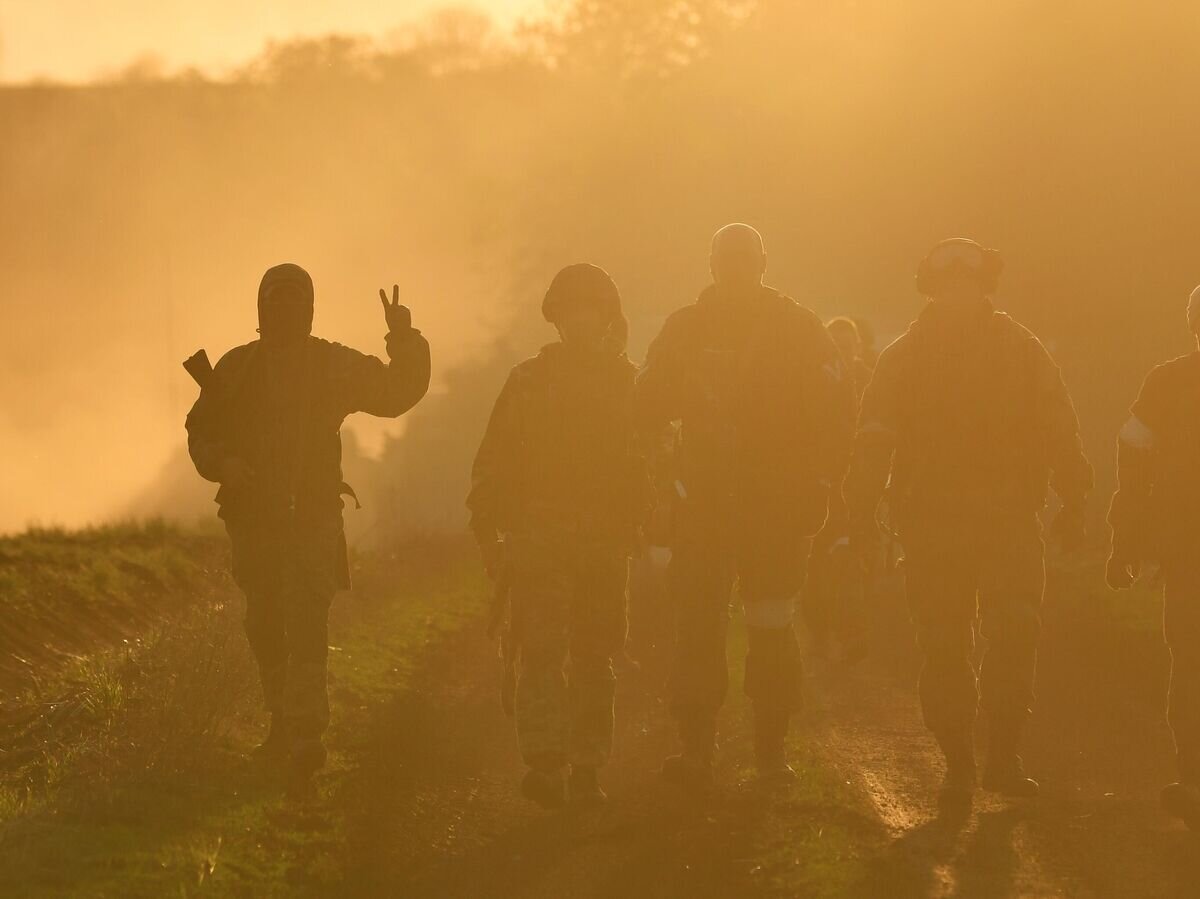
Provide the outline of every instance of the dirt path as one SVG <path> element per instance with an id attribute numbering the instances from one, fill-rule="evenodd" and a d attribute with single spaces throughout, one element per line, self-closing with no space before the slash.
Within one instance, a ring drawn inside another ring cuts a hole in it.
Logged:
<path id="1" fill-rule="evenodd" d="M 1200 895 L 1200 839 L 1160 813 L 1157 791 L 1173 777 L 1171 739 L 1162 714 L 1167 668 L 1166 652 L 1155 630 L 1132 630 L 1075 582 L 1052 576 L 1047 596 L 1039 678 L 1039 700 L 1025 753 L 1028 770 L 1043 783 L 1043 795 L 1035 802 L 1007 802 L 981 793 L 969 815 L 957 819 L 939 817 L 933 797 L 944 770 L 932 741 L 921 726 L 915 687 L 918 664 L 909 639 L 891 640 L 886 634 L 908 634 L 896 584 L 880 610 L 873 663 L 850 672 L 830 662 L 819 666 L 812 679 L 823 705 L 826 758 L 850 780 L 861 784 L 892 838 L 872 880 L 889 896 L 1080 896 L 1123 897 Z"/>
<path id="2" fill-rule="evenodd" d="M 521 768 L 511 728 L 496 699 L 494 657 L 480 630 L 469 630 L 430 651 L 424 684 L 396 700 L 376 722 L 369 751 L 346 791 L 350 820 L 344 896 L 719 897 L 778 895 L 950 896 L 1200 896 L 1200 842 L 1157 812 L 1157 790 L 1170 776 L 1170 741 L 1160 714 L 1165 655 L 1154 639 L 1133 640 L 1083 603 L 1047 605 L 1040 702 L 1027 753 L 1028 768 L 1044 782 L 1045 796 L 1033 803 L 981 797 L 968 817 L 940 819 L 933 799 L 942 771 L 920 721 L 914 694 L 915 664 L 899 604 L 893 602 L 880 620 L 881 649 L 871 664 L 851 670 L 832 662 L 810 664 L 810 708 L 796 743 L 801 756 L 810 750 L 861 803 L 811 788 L 765 794 L 750 782 L 745 705 L 736 699 L 726 717 L 717 794 L 704 802 L 688 801 L 658 782 L 654 772 L 674 741 L 661 701 L 662 667 L 625 672 L 621 682 L 616 760 L 605 777 L 612 800 L 605 809 L 553 815 L 531 808 L 514 795 Z M 859 856 L 845 860 L 867 873 L 840 886 L 833 868 L 801 872 L 818 865 L 810 849 L 827 827 L 849 837 Z"/>

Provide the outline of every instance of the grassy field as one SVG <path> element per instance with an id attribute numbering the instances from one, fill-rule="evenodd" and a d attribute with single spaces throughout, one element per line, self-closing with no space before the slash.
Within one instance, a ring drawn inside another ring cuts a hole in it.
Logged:
<path id="1" fill-rule="evenodd" d="M 37 896 L 287 895 L 297 880 L 314 886 L 340 877 L 333 860 L 342 823 L 336 813 L 296 813 L 280 803 L 277 783 L 246 761 L 246 752 L 262 737 L 256 677 L 241 631 L 241 600 L 225 572 L 223 540 L 155 525 L 78 533 L 34 532 L 1 543 L 6 656 L 20 651 L 28 676 L 12 676 L 2 715 L 5 734 L 0 756 L 0 894 Z M 406 685 L 418 649 L 478 615 L 483 591 L 461 543 L 413 544 L 363 561 L 356 573 L 361 589 L 339 598 L 332 617 L 331 689 L 335 699 L 330 766 L 322 776 L 323 805 L 334 810 L 341 776 L 354 762 L 358 734 L 373 705 Z"/>
<path id="2" fill-rule="evenodd" d="M 37 531 L 0 541 L 0 603 L 3 607 L 4 702 L 0 714 L 0 894 L 19 896 L 263 896 L 337 893 L 352 876 L 347 830 L 376 827 L 360 810 L 370 784 L 399 776 L 392 758 L 373 758 L 369 774 L 360 771 L 384 709 L 408 693 L 479 732 L 469 739 L 446 741 L 445 751 L 511 759 L 512 736 L 505 721 L 479 712 L 496 701 L 482 623 L 488 592 L 471 546 L 451 539 L 416 541 L 356 560 L 356 590 L 337 599 L 331 621 L 331 759 L 320 780 L 320 802 L 298 807 L 281 801 L 278 781 L 246 759 L 263 728 L 255 673 L 241 631 L 242 600 L 226 573 L 227 550 L 223 537 L 152 524 L 76 532 Z M 861 847 L 870 828 L 857 813 L 833 814 L 854 799 L 804 754 L 807 777 L 776 806 L 739 791 L 678 832 L 703 839 L 712 821 L 737 844 L 736 870 L 766 895 L 801 887 L 814 894 L 836 895 L 861 872 Z M 494 804 L 473 809 L 488 833 L 532 814 L 513 794 L 511 776 L 497 775 Z M 472 646 L 469 673 L 453 672 L 458 658 L 443 658 L 447 670 L 431 671 L 447 645 L 465 638 Z M 438 808 L 405 810 L 417 815 L 449 815 L 467 829 L 456 786 Z M 414 845 L 437 881 L 462 860 Z M 826 809 L 828 821 L 797 829 L 792 825 L 797 811 Z M 646 820 L 664 812 L 635 801 L 625 813 Z M 631 700 L 661 722 L 653 696 Z M 726 775 L 745 777 L 747 761 L 741 752 Z M 684 839 L 675 850 L 690 859 L 696 849 Z M 745 705 L 738 700 L 730 713 L 744 725 Z M 430 752 L 438 755 L 440 734 L 431 733 Z M 438 696 L 453 683 L 453 697 Z"/>
<path id="3" fill-rule="evenodd" d="M 718 794 L 701 810 L 681 803 L 653 781 L 653 766 L 673 744 L 658 674 L 649 669 L 622 674 L 618 755 L 610 775 L 615 798 L 607 824 L 545 815 L 522 804 L 513 790 L 519 772 L 510 725 L 496 710 L 494 657 L 482 632 L 488 593 L 472 547 L 458 539 L 417 540 L 355 560 L 356 591 L 338 597 L 331 620 L 331 755 L 316 805 L 283 803 L 278 781 L 246 758 L 263 732 L 256 676 L 241 630 L 242 599 L 228 577 L 225 538 L 153 524 L 77 532 L 33 531 L 0 543 L 0 894 L 18 896 L 191 896 L 390 895 L 380 882 L 409 895 L 550 894 L 574 872 L 592 884 L 617 884 L 632 873 L 669 891 L 672 883 L 694 895 L 866 895 L 889 839 L 862 796 L 812 748 L 819 722 L 799 731 L 792 743 L 802 777 L 794 787 L 766 799 L 752 787 L 748 706 L 736 688 L 730 695 Z M 1114 654 L 1142 647 L 1147 659 L 1157 653 L 1161 600 L 1151 584 L 1119 597 L 1105 591 L 1095 558 L 1055 561 L 1047 613 L 1048 631 Z M 1066 663 L 1047 657 L 1046 692 L 1078 697 L 1086 670 Z M 546 891 L 527 893 L 533 856 Z M 356 893 L 345 892 L 368 869 L 378 880 Z M 735 668 L 743 648 L 735 640 L 729 655 Z"/>

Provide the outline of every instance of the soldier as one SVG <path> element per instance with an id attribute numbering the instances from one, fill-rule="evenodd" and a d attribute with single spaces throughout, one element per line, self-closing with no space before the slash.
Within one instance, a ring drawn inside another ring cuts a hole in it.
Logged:
<path id="1" fill-rule="evenodd" d="M 998 253 L 969 240 L 952 238 L 937 245 L 918 266 L 917 289 L 931 300 L 908 331 L 883 352 L 863 400 L 854 457 L 846 486 L 853 549 L 867 553 L 878 542 L 877 507 L 887 485 L 892 520 L 905 547 L 907 595 L 924 663 L 919 688 L 924 719 L 945 754 L 948 775 L 942 797 L 953 804 L 968 800 L 976 785 L 973 729 L 979 702 L 989 718 L 989 750 L 983 788 L 1010 796 L 1035 796 L 1039 785 L 1025 776 L 1017 748 L 1034 699 L 1034 674 L 1044 580 L 1044 549 L 1038 516 L 1051 484 L 1063 506 L 1052 530 L 1067 549 L 1082 541 L 1085 501 L 1094 477 L 1081 447 L 1076 414 L 1057 367 L 1037 337 L 991 305 L 1003 264 Z M 988 648 L 977 679 L 972 664 L 974 623 L 978 613 Z"/>
<path id="2" fill-rule="evenodd" d="M 829 518 L 813 541 L 802 599 L 804 619 L 812 639 L 814 651 L 820 656 L 827 655 L 832 637 L 836 635 L 840 640 L 844 659 L 851 662 L 861 660 L 866 653 L 865 626 L 865 604 L 866 574 L 851 557 L 848 546 L 848 523 L 840 487 L 832 493 Z M 857 323 L 847 316 L 829 320 L 826 326 L 838 349 L 844 369 L 851 376 L 856 400 L 860 401 L 873 371 L 863 357 L 863 345 Z"/>
<path id="3" fill-rule="evenodd" d="M 671 700 L 683 751 L 663 762 L 663 778 L 695 790 L 711 783 L 718 713 L 728 690 L 726 644 L 732 588 L 738 584 L 748 635 L 744 689 L 753 704 L 757 769 L 764 778 L 790 776 L 784 745 L 790 717 L 801 701 L 801 660 L 793 623 L 794 600 L 803 582 L 806 541 L 825 521 L 830 484 L 840 483 L 847 461 L 854 416 L 854 397 L 831 338 L 814 314 L 762 283 L 767 259 L 760 234 L 744 223 L 723 227 L 713 238 L 710 265 L 713 282 L 694 303 L 670 315 L 650 350 L 638 383 L 638 418 L 643 434 L 656 435 L 667 422 L 681 420 L 673 552 L 669 575 L 677 613 L 676 655 Z"/>
<path id="4" fill-rule="evenodd" d="M 856 398 L 860 400 L 871 378 L 873 366 L 865 357 L 866 348 L 861 335 L 860 324 L 854 319 L 847 317 L 838 317 L 829 321 L 826 326 L 838 349 L 845 370 L 851 375 Z"/>
<path id="5" fill-rule="evenodd" d="M 1107 569 L 1107 582 L 1114 591 L 1130 588 L 1145 563 L 1159 563 L 1165 583 L 1164 632 L 1173 659 L 1167 716 L 1175 737 L 1179 781 L 1164 788 L 1161 801 L 1169 813 L 1184 820 L 1191 829 L 1200 829 L 1200 607 L 1195 600 L 1200 587 L 1200 451 L 1200 421 L 1195 413 L 1200 392 L 1200 352 L 1195 351 L 1155 367 L 1147 376 L 1118 441 L 1118 489 L 1113 497 L 1108 520 L 1112 529 L 1112 549 Z M 1200 290 L 1194 290 L 1188 305 L 1188 326 L 1200 347 Z"/>
<path id="6" fill-rule="evenodd" d="M 257 753 L 265 759 L 286 762 L 291 788 L 303 793 L 311 788 L 311 777 L 326 761 L 322 738 L 330 718 L 326 682 L 328 609 L 336 590 L 349 587 L 349 572 L 342 518 L 343 497 L 354 493 L 342 480 L 340 428 L 347 415 L 360 411 L 383 417 L 398 417 L 424 397 L 430 378 L 429 346 L 412 326 L 409 310 L 380 291 L 389 330 L 386 341 L 390 364 L 347 347 L 311 336 L 315 292 L 309 274 L 299 266 L 283 263 L 266 271 L 258 290 L 259 339 L 226 352 L 202 384 L 201 394 L 186 419 L 190 455 L 201 477 L 221 484 L 216 500 L 231 539 L 234 577 L 246 596 L 246 633 L 260 672 L 266 707 L 271 717 L 269 734 Z"/>
<path id="7" fill-rule="evenodd" d="M 579 263 L 559 271 L 545 295 L 542 312 L 562 338 L 514 368 L 497 401 L 475 461 L 470 495 L 471 527 L 479 543 L 489 575 L 507 582 L 511 606 L 511 643 L 519 659 L 514 708 L 518 743 L 528 769 L 521 793 L 546 808 L 560 807 L 568 799 L 592 803 L 605 800 L 597 775 L 610 756 L 613 738 L 615 680 L 613 657 L 622 650 L 627 633 L 627 571 L 638 528 L 652 501 L 644 464 L 636 452 L 632 422 L 632 396 L 636 369 L 625 353 L 626 327 L 617 286 L 603 269 Z"/>

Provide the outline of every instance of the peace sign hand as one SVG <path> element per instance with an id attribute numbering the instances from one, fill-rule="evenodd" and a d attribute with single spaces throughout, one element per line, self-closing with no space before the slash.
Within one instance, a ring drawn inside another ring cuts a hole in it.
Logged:
<path id="1" fill-rule="evenodd" d="M 394 284 L 391 302 L 389 302 L 386 290 L 381 288 L 379 292 L 385 315 L 386 320 L 390 333 L 400 334 L 411 329 L 411 312 L 408 307 L 399 303 L 399 286 Z"/>

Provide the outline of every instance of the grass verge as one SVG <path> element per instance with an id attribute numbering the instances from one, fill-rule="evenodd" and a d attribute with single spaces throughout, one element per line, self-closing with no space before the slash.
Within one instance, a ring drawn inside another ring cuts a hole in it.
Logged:
<path id="1" fill-rule="evenodd" d="M 212 548 L 204 543 L 197 558 L 193 537 L 163 532 L 144 542 L 146 532 L 134 529 L 131 549 L 116 532 L 89 534 L 75 547 L 64 533 L 28 535 L 20 556 L 30 572 L 25 582 L 47 585 L 54 576 L 32 568 L 73 554 L 80 560 L 71 584 L 109 566 L 119 574 L 104 587 L 116 607 L 137 603 L 120 572 L 132 572 L 143 542 L 152 543 L 164 569 L 164 591 L 179 583 L 196 596 L 178 601 L 178 614 L 101 652 L 69 658 L 8 704 L 0 765 L 0 894 L 18 896 L 275 896 L 339 880 L 340 813 L 295 816 L 280 800 L 277 782 L 246 760 L 246 753 L 262 735 L 256 675 L 241 632 L 242 601 L 220 565 L 206 565 Z M 360 589 L 337 600 L 331 622 L 331 689 L 334 700 L 330 766 L 320 778 L 327 809 L 337 809 L 336 795 L 346 769 L 354 764 L 363 721 L 374 704 L 407 684 L 418 649 L 479 613 L 483 590 L 462 542 L 424 541 L 366 559 L 357 573 Z M 46 607 L 76 609 L 90 594 L 80 585 Z M 15 601 L 41 609 L 36 591 L 26 590 Z M 197 581 L 170 570 L 176 564 L 203 575 Z"/>

